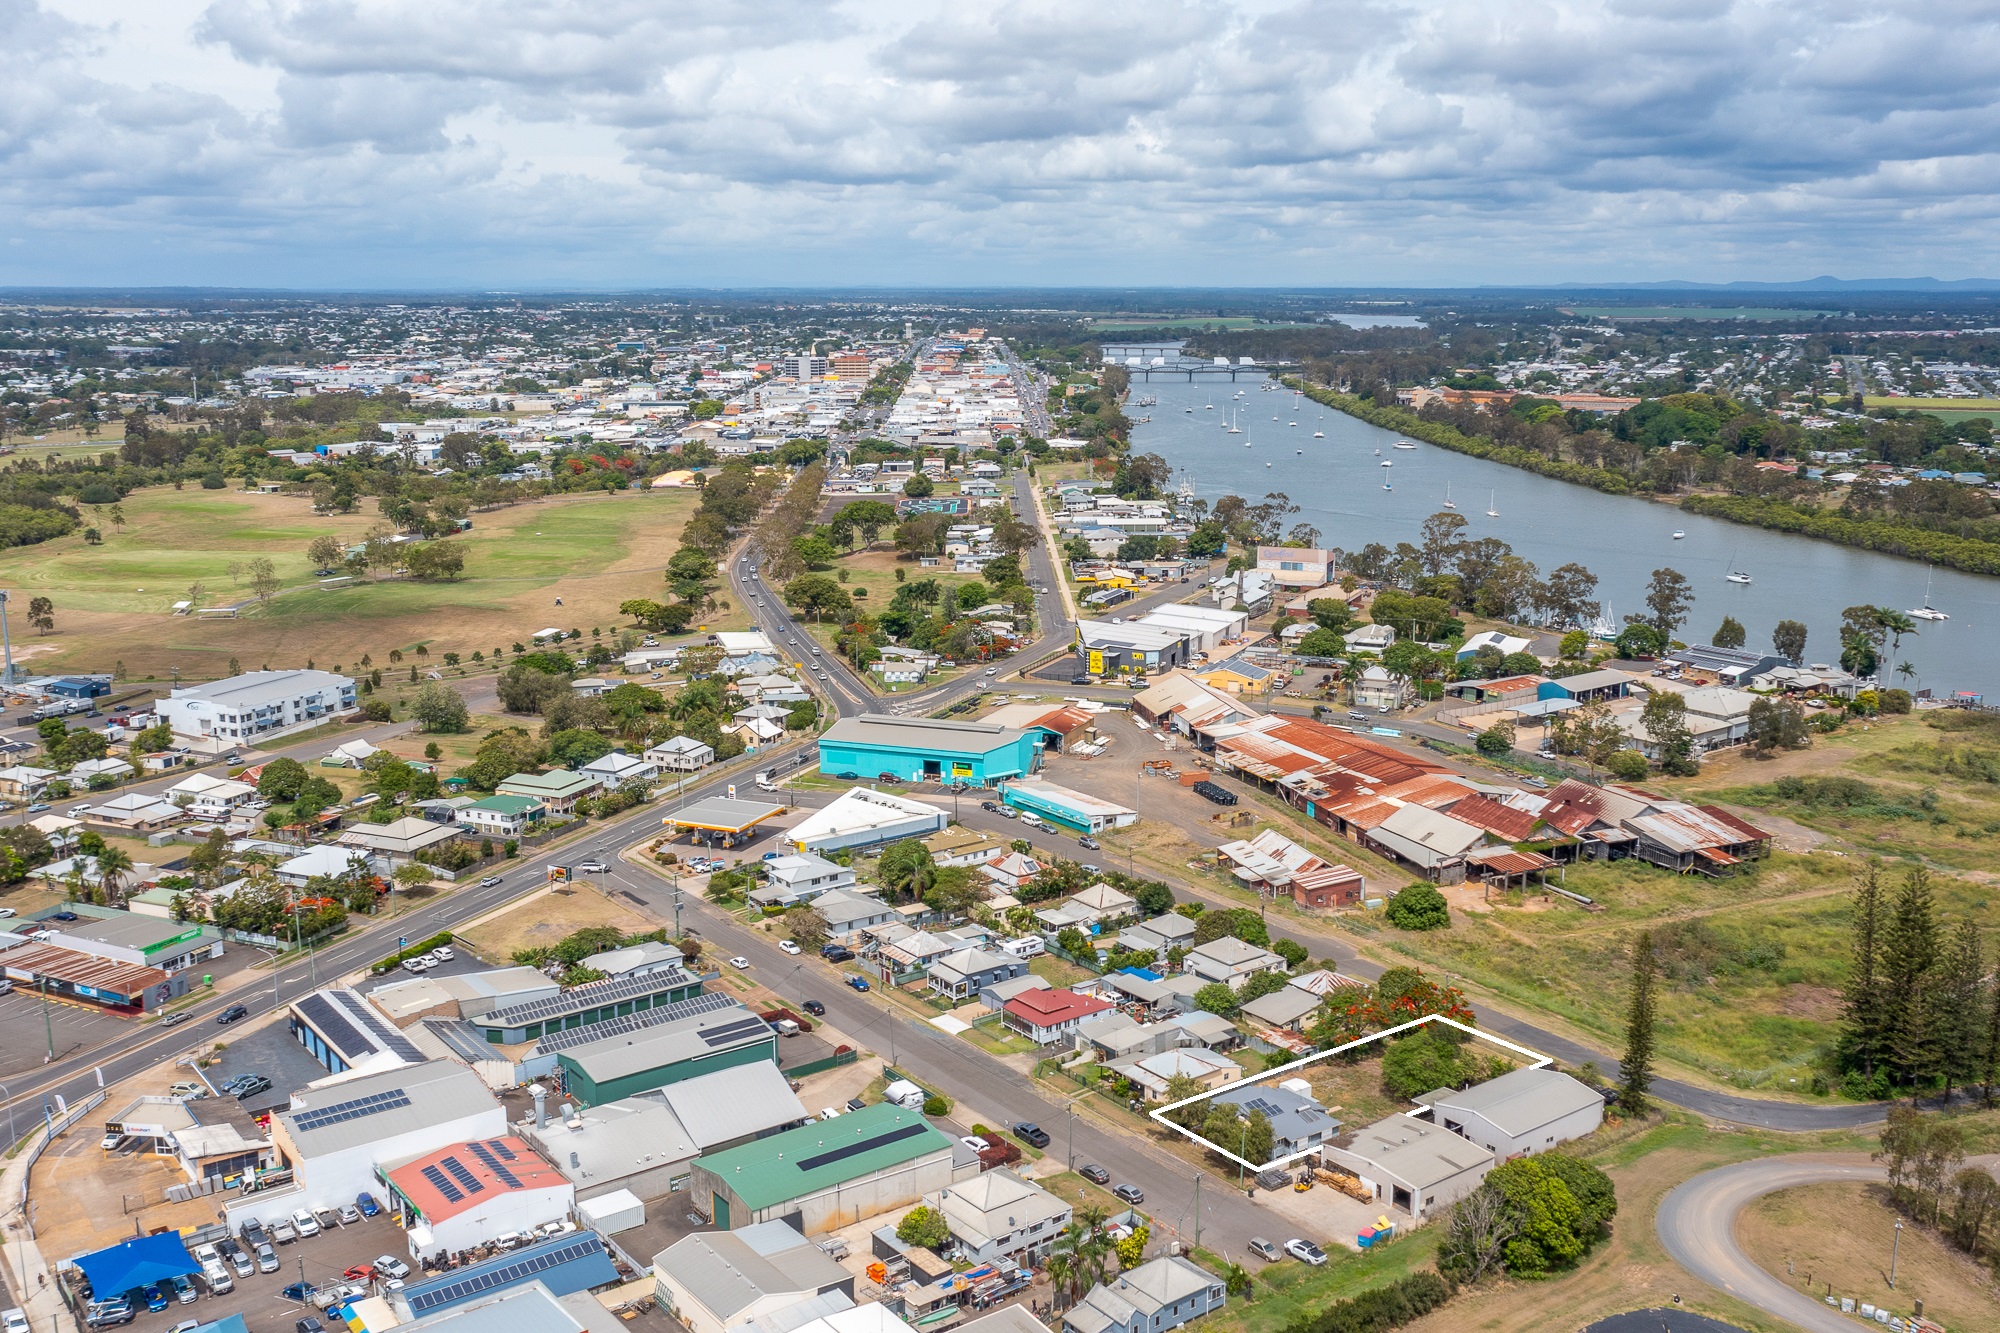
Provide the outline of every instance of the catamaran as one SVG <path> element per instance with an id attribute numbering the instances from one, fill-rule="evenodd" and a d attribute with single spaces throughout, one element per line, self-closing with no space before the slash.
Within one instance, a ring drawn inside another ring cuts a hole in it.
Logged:
<path id="1" fill-rule="evenodd" d="M 1927 574 L 1926 591 L 1922 605 L 1918 608 L 1910 610 L 1906 614 L 1915 619 L 1940 622 L 1950 620 L 1949 614 L 1931 606 L 1931 575 Z"/>

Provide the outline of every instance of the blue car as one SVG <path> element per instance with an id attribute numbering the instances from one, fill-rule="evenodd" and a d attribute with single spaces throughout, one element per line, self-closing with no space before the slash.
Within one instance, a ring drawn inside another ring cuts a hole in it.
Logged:
<path id="1" fill-rule="evenodd" d="M 167 1310 L 170 1301 L 164 1284 L 157 1283 L 145 1288 L 144 1294 L 148 1310 L 156 1312 Z"/>
<path id="2" fill-rule="evenodd" d="M 870 990 L 869 984 L 865 977 L 853 975 L 846 978 L 846 984 L 853 989 L 860 992 L 866 992 Z"/>
<path id="3" fill-rule="evenodd" d="M 283 1288 L 281 1294 L 285 1300 L 302 1303 L 310 1300 L 317 1290 L 316 1285 L 302 1281 L 289 1284 Z"/>
<path id="4" fill-rule="evenodd" d="M 356 1206 L 363 1215 L 371 1218 L 377 1216 L 381 1211 L 378 1204 L 369 1193 L 364 1192 L 358 1195 L 356 1201 Z"/>

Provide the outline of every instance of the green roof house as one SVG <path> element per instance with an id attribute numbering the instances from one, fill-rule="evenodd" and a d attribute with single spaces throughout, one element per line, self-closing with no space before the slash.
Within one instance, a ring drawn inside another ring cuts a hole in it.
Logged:
<path id="1" fill-rule="evenodd" d="M 500 795 L 534 798 L 551 812 L 562 815 L 570 814 L 577 800 L 595 793 L 601 789 L 603 780 L 593 775 L 561 769 L 546 774 L 517 774 L 502 781 L 495 790 Z"/>
<path id="2" fill-rule="evenodd" d="M 547 811 L 541 801 L 528 796 L 496 794 L 463 807 L 456 812 L 457 820 L 477 832 L 489 836 L 517 837 L 542 819 Z"/>

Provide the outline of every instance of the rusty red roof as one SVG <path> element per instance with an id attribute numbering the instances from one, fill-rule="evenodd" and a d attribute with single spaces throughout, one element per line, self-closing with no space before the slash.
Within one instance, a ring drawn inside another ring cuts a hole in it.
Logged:
<path id="1" fill-rule="evenodd" d="M 1540 819 L 1535 814 L 1508 806 L 1482 793 L 1476 793 L 1453 804 L 1449 810 L 1451 816 L 1511 842 L 1521 841 L 1531 836 Z"/>

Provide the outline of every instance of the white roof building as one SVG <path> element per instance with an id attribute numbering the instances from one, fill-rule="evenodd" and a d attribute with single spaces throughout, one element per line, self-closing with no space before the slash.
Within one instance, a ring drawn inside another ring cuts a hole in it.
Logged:
<path id="1" fill-rule="evenodd" d="M 222 680 L 173 689 L 168 698 L 159 701 L 155 710 L 176 734 L 195 737 L 213 737 L 227 741 L 249 739 L 313 723 L 351 711 L 356 705 L 356 683 L 352 678 L 318 670 L 253 671 Z"/>
<path id="2" fill-rule="evenodd" d="M 800 851 L 820 853 L 854 847 L 871 846 L 935 833 L 947 827 L 948 819 L 944 809 L 917 800 L 863 787 L 855 787 L 786 832 L 782 837 Z"/>

